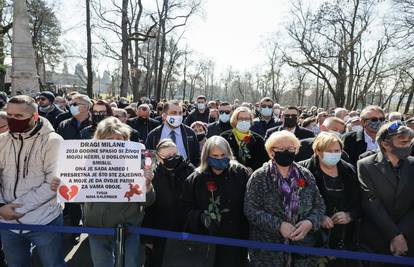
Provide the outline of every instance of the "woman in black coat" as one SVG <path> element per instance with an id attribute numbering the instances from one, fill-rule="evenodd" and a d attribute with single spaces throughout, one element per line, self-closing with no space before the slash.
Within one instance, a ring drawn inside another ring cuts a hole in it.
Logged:
<path id="1" fill-rule="evenodd" d="M 234 160 L 231 150 L 225 139 L 219 136 L 213 136 L 207 140 L 204 146 L 201 157 L 201 165 L 185 182 L 182 197 L 183 210 L 187 214 L 186 231 L 194 233 L 233 238 L 240 239 L 248 239 L 248 226 L 247 221 L 243 213 L 243 205 L 245 190 L 248 179 L 248 170 Z M 241 248 L 216 245 L 214 267 L 232 267 L 247 266 L 247 249 Z M 219 202 L 217 206 L 213 208 L 211 200 L 212 197 Z M 210 215 L 212 211 L 215 215 Z"/>
<path id="2" fill-rule="evenodd" d="M 356 173 L 353 166 L 341 159 L 343 145 L 341 140 L 334 134 L 323 132 L 318 135 L 313 144 L 314 155 L 309 159 L 300 163 L 300 164 L 308 169 L 314 175 L 318 187 L 326 205 L 326 212 L 321 222 L 322 236 L 326 238 L 330 249 L 355 249 L 356 239 L 356 222 L 360 217 L 360 195 L 359 184 Z M 344 260 L 333 260 L 327 266 L 351 266 L 351 263 Z"/>
<path id="3" fill-rule="evenodd" d="M 252 112 L 246 107 L 239 107 L 234 112 L 231 118 L 230 122 L 233 129 L 224 132 L 220 135 L 228 142 L 237 161 L 248 168 L 251 173 L 262 166 L 262 165 L 269 160 L 268 156 L 265 150 L 264 141 L 260 135 L 250 130 L 252 124 L 253 118 Z"/>
<path id="4" fill-rule="evenodd" d="M 156 149 L 157 159 L 159 163 L 154 173 L 153 186 L 156 193 L 156 199 L 153 205 L 146 209 L 146 214 L 144 219 L 143 226 L 157 229 L 181 232 L 184 230 L 185 218 L 185 214 L 181 211 L 179 198 L 182 193 L 183 185 L 185 180 L 195 169 L 193 165 L 187 161 L 183 160 L 182 156 L 177 155 L 177 146 L 169 139 L 165 139 L 159 143 Z M 148 241 L 154 246 L 149 256 L 148 262 L 148 266 L 154 266 L 158 267 L 162 266 L 162 261 L 164 257 L 164 251 L 166 239 L 162 238 L 153 238 Z"/>

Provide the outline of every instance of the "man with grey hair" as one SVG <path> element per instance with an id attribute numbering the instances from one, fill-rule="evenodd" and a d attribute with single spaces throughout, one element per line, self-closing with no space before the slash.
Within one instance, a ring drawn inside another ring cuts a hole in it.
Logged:
<path id="1" fill-rule="evenodd" d="M 341 119 L 345 121 L 348 120 L 344 117 L 347 117 L 348 113 L 348 111 L 344 108 L 336 108 L 334 112 L 334 116 Z"/>
<path id="2" fill-rule="evenodd" d="M 402 114 L 399 112 L 390 112 L 388 115 L 388 120 L 389 122 L 398 121 L 402 121 Z"/>
<path id="3" fill-rule="evenodd" d="M 360 241 L 363 246 L 369 248 L 371 252 L 382 254 L 392 254 L 396 256 L 405 256 L 414 257 L 414 249 L 411 247 L 414 243 L 414 206 L 411 204 L 414 203 L 414 181 L 411 176 L 414 171 L 414 157 L 409 156 L 411 152 L 412 140 L 414 136 L 414 132 L 399 121 L 395 121 L 382 126 L 378 132 L 377 137 L 377 142 L 380 148 L 380 152 L 362 159 L 357 163 L 359 180 L 362 190 L 362 208 L 365 215 L 361 222 L 360 237 Z"/>
<path id="4" fill-rule="evenodd" d="M 383 110 L 378 106 L 367 106 L 362 110 L 361 115 L 361 124 L 363 128 L 357 131 L 347 133 L 343 137 L 344 147 L 344 151 L 349 155 L 350 159 L 350 163 L 355 166 L 358 160 L 361 155 L 368 151 L 378 151 L 378 145 L 376 141 L 376 136 L 378 131 L 385 121 L 385 115 Z"/>
<path id="5" fill-rule="evenodd" d="M 57 128 L 56 132 L 62 136 L 66 140 L 77 139 L 81 139 L 80 135 L 80 131 L 87 126 L 91 125 L 91 120 L 89 112 L 92 106 L 92 103 L 90 99 L 87 95 L 78 94 L 73 96 L 71 105 L 70 106 L 70 112 L 73 117 L 65 120 L 61 122 Z"/>
<path id="6" fill-rule="evenodd" d="M 7 116 L 9 132 L 0 135 L 0 146 L 2 150 L 0 154 L 0 184 L 0 222 L 5 223 L 47 225 L 63 226 L 63 219 L 61 207 L 56 200 L 56 193 L 51 190 L 50 182 L 56 176 L 57 160 L 59 147 L 62 137 L 57 134 L 48 120 L 39 116 L 37 105 L 32 97 L 20 95 L 11 98 L 7 105 Z M 8 266 L 31 266 L 31 244 L 34 244 L 44 266 L 65 266 L 62 248 L 62 237 L 60 233 L 29 231 L 21 231 L 1 230 L 1 241 Z"/>
<path id="7" fill-rule="evenodd" d="M 70 112 L 73 117 L 65 120 L 60 123 L 56 130 L 56 132 L 62 136 L 64 140 L 82 139 L 80 134 L 81 130 L 91 125 L 91 119 L 89 111 L 92 107 L 92 103 L 90 99 L 87 95 L 77 94 L 73 95 L 70 107 Z M 76 203 L 66 203 L 64 211 L 65 219 L 69 219 L 71 221 L 67 222 L 72 226 L 78 226 L 80 222 L 81 218 L 81 211 L 80 204 Z M 72 238 L 74 242 L 75 242 L 78 235 L 73 233 Z"/>

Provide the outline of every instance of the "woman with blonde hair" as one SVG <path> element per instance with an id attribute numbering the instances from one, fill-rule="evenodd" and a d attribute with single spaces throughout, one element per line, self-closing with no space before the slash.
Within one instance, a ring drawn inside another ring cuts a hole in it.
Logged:
<path id="1" fill-rule="evenodd" d="M 184 184 L 183 194 L 181 198 L 184 210 L 187 216 L 186 220 L 187 230 L 194 233 L 242 239 L 247 239 L 248 235 L 248 227 L 247 222 L 243 213 L 243 204 L 245 189 L 248 178 L 248 170 L 234 159 L 232 152 L 228 143 L 225 139 L 219 136 L 212 136 L 206 141 L 201 154 L 201 165 L 187 179 Z M 216 267 L 232 267 L 247 266 L 247 249 L 223 246 L 216 246 L 214 265 Z"/>
<path id="2" fill-rule="evenodd" d="M 84 204 L 83 213 L 83 222 L 85 226 L 92 227 L 115 227 L 120 224 L 125 224 L 135 226 L 140 226 L 144 217 L 144 207 L 150 206 L 155 201 L 155 192 L 152 185 L 153 174 L 151 170 L 144 170 L 144 176 L 146 179 L 146 203 L 126 202 L 112 203 L 98 202 L 89 202 Z M 94 235 L 89 235 L 90 252 L 94 267 L 113 267 L 115 263 L 114 255 L 115 241 L 113 237 Z M 99 140 L 111 140 L 128 141 L 130 137 L 131 128 L 114 117 L 109 117 L 98 123 L 94 135 L 94 139 Z M 138 266 L 140 262 L 138 253 L 140 243 L 139 236 L 135 234 L 128 234 L 125 241 L 125 267 Z M 59 183 L 58 179 L 52 182 L 52 190 L 56 191 Z"/>
<path id="3" fill-rule="evenodd" d="M 321 221 L 322 233 L 322 237 L 325 237 L 328 247 L 334 249 L 345 249 L 350 250 L 355 248 L 356 241 L 355 236 L 355 226 L 354 222 L 360 217 L 360 194 L 359 185 L 356 173 L 353 166 L 341 159 L 343 151 L 343 144 L 340 138 L 336 134 L 325 132 L 321 132 L 315 139 L 313 145 L 314 154 L 311 158 L 300 163 L 312 173 L 326 205 L 326 211 Z M 328 266 L 350 266 L 351 263 L 341 259 L 329 261 Z"/>
<path id="4" fill-rule="evenodd" d="M 245 198 L 244 211 L 250 226 L 250 239 L 266 242 L 313 246 L 317 245 L 314 238 L 326 209 L 317 187 L 313 175 L 305 168 L 294 162 L 295 155 L 298 151 L 300 143 L 293 133 L 283 130 L 272 134 L 265 143 L 266 150 L 271 160 L 266 163 L 251 176 L 247 186 Z M 260 250 L 252 250 L 248 253 L 251 260 L 251 266 L 263 267 L 284 266 L 317 266 L 318 262 L 315 257 Z"/>
<path id="5" fill-rule="evenodd" d="M 267 153 L 264 148 L 264 140 L 260 135 L 250 130 L 254 117 L 250 109 L 246 107 L 238 107 L 233 113 L 230 120 L 230 123 L 233 129 L 226 131 L 221 134 L 222 137 L 227 140 L 237 161 L 247 167 L 251 173 L 263 165 L 268 159 Z"/>

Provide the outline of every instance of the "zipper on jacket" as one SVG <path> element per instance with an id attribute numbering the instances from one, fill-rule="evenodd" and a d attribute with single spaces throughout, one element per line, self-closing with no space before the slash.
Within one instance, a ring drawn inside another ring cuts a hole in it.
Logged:
<path id="1" fill-rule="evenodd" d="M 23 147 L 23 139 L 21 135 L 19 135 L 19 139 L 21 142 L 21 147 L 20 147 L 17 159 L 17 163 L 16 178 L 14 190 L 14 198 L 17 199 L 16 192 L 19 178 L 20 166 L 20 158 Z"/>

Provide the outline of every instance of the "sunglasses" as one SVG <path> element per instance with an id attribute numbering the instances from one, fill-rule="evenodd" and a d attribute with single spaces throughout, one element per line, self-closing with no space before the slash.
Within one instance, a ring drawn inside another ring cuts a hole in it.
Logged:
<path id="1" fill-rule="evenodd" d="M 294 114 L 285 114 L 284 117 L 287 118 L 297 118 L 298 116 Z"/>
<path id="2" fill-rule="evenodd" d="M 73 101 L 72 106 L 81 106 L 86 104 L 83 104 L 74 102 Z"/>
<path id="3" fill-rule="evenodd" d="M 219 114 L 226 114 L 228 115 L 232 112 L 230 111 L 219 111 Z"/>
<path id="4" fill-rule="evenodd" d="M 144 107 L 141 107 L 140 109 L 145 112 L 148 111 L 148 108 Z"/>
<path id="5" fill-rule="evenodd" d="M 40 102 L 41 101 L 44 101 L 48 99 L 44 97 L 39 97 Z"/>
<path id="6" fill-rule="evenodd" d="M 368 118 L 366 119 L 372 122 L 376 122 L 379 121 L 384 122 L 385 120 L 385 118 L 379 118 L 373 117 L 375 118 Z"/>
<path id="7" fill-rule="evenodd" d="M 8 124 L 6 124 L 1 126 L 0 125 L 0 129 L 8 126 Z"/>

